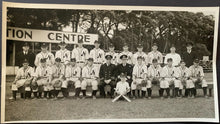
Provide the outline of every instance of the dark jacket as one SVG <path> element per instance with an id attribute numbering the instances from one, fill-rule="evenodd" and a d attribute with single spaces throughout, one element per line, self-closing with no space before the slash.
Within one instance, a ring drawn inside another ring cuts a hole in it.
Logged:
<path id="1" fill-rule="evenodd" d="M 115 75 L 116 77 L 115 72 L 115 67 L 117 67 L 113 64 L 110 64 L 108 67 L 106 63 L 102 65 L 101 65 L 100 69 L 99 76 L 101 80 L 104 80 L 113 79 L 111 80 L 115 79 Z"/>
<path id="2" fill-rule="evenodd" d="M 187 67 L 191 67 L 189 66 L 193 65 L 193 62 L 197 57 L 196 53 L 193 51 L 192 50 L 190 54 L 186 51 L 182 53 L 181 57 L 185 62 Z"/>
<path id="3" fill-rule="evenodd" d="M 129 64 L 126 64 L 124 67 L 123 64 L 119 64 L 118 66 L 117 64 L 116 70 L 116 74 L 117 78 L 121 73 L 127 74 L 126 75 L 131 77 L 132 79 L 132 76 L 133 66 Z"/>
<path id="4" fill-rule="evenodd" d="M 32 67 L 34 67 L 35 54 L 30 51 L 28 51 L 28 52 L 25 56 L 23 51 L 21 51 L 21 52 L 17 53 L 15 59 L 15 65 L 21 67 L 24 59 L 27 59 L 29 61 L 29 65 Z"/>

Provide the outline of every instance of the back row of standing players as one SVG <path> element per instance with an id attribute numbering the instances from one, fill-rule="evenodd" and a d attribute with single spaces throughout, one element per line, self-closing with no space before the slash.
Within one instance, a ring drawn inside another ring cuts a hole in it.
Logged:
<path id="1" fill-rule="evenodd" d="M 167 92 L 168 98 L 170 95 L 170 86 L 173 85 L 175 90 L 174 89 L 175 96 L 181 96 L 182 94 L 183 85 L 186 85 L 186 94 L 187 96 L 190 92 L 193 98 L 196 92 L 195 87 L 195 82 L 201 81 L 200 82 L 203 88 L 204 94 L 206 97 L 207 87 L 207 82 L 203 79 L 204 75 L 202 67 L 198 65 L 198 61 L 195 55 L 192 51 L 192 43 L 190 42 L 187 43 L 187 51 L 182 54 L 182 62 L 180 55 L 175 52 L 175 45 L 170 48 L 171 53 L 166 55 L 164 61 L 161 53 L 157 50 L 158 46 L 155 42 L 152 47 L 152 51 L 147 54 L 143 51 L 143 45 L 139 44 L 137 48 L 138 51 L 134 54 L 128 50 L 128 45 L 124 44 L 122 53 L 116 53 L 112 44 L 109 47 L 109 52 L 105 53 L 102 49 L 99 48 L 100 44 L 99 40 L 94 42 L 95 48 L 90 51 L 83 47 L 83 42 L 79 42 L 77 48 L 74 48 L 72 52 L 66 49 L 66 43 L 62 42 L 59 44 L 60 48 L 55 54 L 55 56 L 50 52 L 48 51 L 48 47 L 45 43 L 41 47 L 41 52 L 37 54 L 34 63 L 36 67 L 33 78 L 32 82 L 36 82 L 37 78 L 35 77 L 42 75 L 42 65 L 49 67 L 51 67 L 48 72 L 55 73 L 59 73 L 57 67 L 56 68 L 57 63 L 61 63 L 65 69 L 63 69 L 62 73 L 66 80 L 72 76 L 72 70 L 68 66 L 71 62 L 75 63 L 73 65 L 77 67 L 78 71 L 77 78 L 81 77 L 85 79 L 82 82 L 82 83 L 75 79 L 68 79 L 74 81 L 76 89 L 76 95 L 79 95 L 80 89 L 83 93 L 83 96 L 85 96 L 86 85 L 92 85 L 93 92 L 92 94 L 95 99 L 97 89 L 98 85 L 101 92 L 101 95 L 105 97 L 104 88 L 106 84 L 110 85 L 112 89 L 111 95 L 113 95 L 113 90 L 115 86 L 117 81 L 120 80 L 120 74 L 123 73 L 127 76 L 127 81 L 131 87 L 132 93 L 135 99 L 135 90 L 142 90 L 142 96 L 145 96 L 147 90 L 148 94 L 148 97 L 151 98 L 152 91 L 151 88 L 152 82 L 160 85 L 159 95 L 162 99 L 164 90 Z M 61 89 L 65 97 L 69 94 L 65 91 L 66 87 L 67 89 L 68 81 L 61 81 L 60 87 L 44 87 L 43 90 L 45 95 L 51 90 L 55 90 L 55 98 L 59 92 L 57 92 Z M 33 66 L 33 63 L 30 58 L 34 56 L 30 54 L 28 59 L 28 51 L 24 50 L 29 47 L 26 43 L 23 48 L 23 57 L 28 60 L 28 63 Z M 59 81 L 51 79 L 52 84 L 58 83 Z M 168 65 L 162 68 L 159 65 L 163 63 Z M 97 80 L 92 79 L 100 79 L 99 86 Z M 44 83 L 37 83 L 37 85 L 44 85 Z M 21 55 L 18 60 L 22 60 Z M 130 97 L 131 92 L 127 93 Z M 191 66 L 189 71 L 187 67 Z M 195 65 L 192 64 L 194 60 Z M 178 67 L 181 63 L 182 66 Z M 16 78 L 20 78 L 17 75 Z M 35 94 L 36 97 L 36 91 Z"/>

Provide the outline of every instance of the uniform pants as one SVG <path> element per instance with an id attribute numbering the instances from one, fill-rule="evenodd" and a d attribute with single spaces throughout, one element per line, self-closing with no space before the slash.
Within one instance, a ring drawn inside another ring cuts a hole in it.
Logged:
<path id="1" fill-rule="evenodd" d="M 63 81 L 62 86 L 61 86 L 64 97 L 65 97 L 69 96 L 69 92 L 67 90 L 69 84 L 72 83 L 74 84 L 75 88 L 75 96 L 77 96 L 78 98 L 80 91 L 81 87 L 81 83 L 79 79 L 77 78 L 69 77 L 71 78 L 67 78 L 65 79 L 67 80 Z"/>
<path id="2" fill-rule="evenodd" d="M 207 94 L 207 89 L 208 85 L 205 79 L 200 79 L 202 78 L 198 79 L 200 78 L 194 78 L 191 80 L 195 83 L 193 84 L 197 83 L 197 85 L 202 85 L 200 86 L 202 87 L 204 96 L 208 95 Z M 196 94 L 196 89 L 195 89 L 194 93 L 195 97 L 197 93 Z M 202 84 L 200 84 L 200 83 L 201 83 Z"/>
<path id="3" fill-rule="evenodd" d="M 92 91 L 93 89 L 92 95 L 95 96 L 96 96 L 96 93 L 98 89 L 98 81 L 95 79 L 84 79 L 82 82 L 81 87 L 82 93 L 83 91 L 83 96 L 86 96 L 86 87 L 88 86 L 92 86 Z"/>

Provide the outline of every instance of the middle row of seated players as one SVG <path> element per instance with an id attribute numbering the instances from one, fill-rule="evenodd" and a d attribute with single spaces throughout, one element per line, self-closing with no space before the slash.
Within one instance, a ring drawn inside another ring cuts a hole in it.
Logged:
<path id="1" fill-rule="evenodd" d="M 100 94 L 105 97 L 104 89 L 105 85 L 111 85 L 111 91 L 110 95 L 113 96 L 114 89 L 117 83 L 120 79 L 120 74 L 123 73 L 125 74 L 133 95 L 135 99 L 135 90 L 139 91 L 138 94 L 144 96 L 148 93 L 148 98 L 151 99 L 152 89 L 152 85 L 160 85 L 159 94 L 162 99 L 164 91 L 165 90 L 169 99 L 170 95 L 170 88 L 174 89 L 174 97 L 182 96 L 182 90 L 185 85 L 187 92 L 191 93 L 192 97 L 196 96 L 195 95 L 195 86 L 198 82 L 203 88 L 204 96 L 207 97 L 207 84 L 204 79 L 204 75 L 202 67 L 198 65 L 199 61 L 198 59 L 195 60 L 193 65 L 188 69 L 185 65 L 185 61 L 181 61 L 180 67 L 174 67 L 172 58 L 167 59 L 167 65 L 162 68 L 158 63 L 157 59 L 152 59 L 152 65 L 148 68 L 143 62 L 144 58 L 140 56 L 137 59 L 137 64 L 133 67 L 129 64 L 127 64 L 127 55 L 122 55 L 120 58 L 123 63 L 116 66 L 111 63 L 112 55 L 105 55 L 106 63 L 101 66 L 99 71 L 94 65 L 93 58 L 89 58 L 86 66 L 81 69 L 77 64 L 75 58 L 72 58 L 70 62 L 66 65 L 62 64 L 60 58 L 55 58 L 55 65 L 51 66 L 47 66 L 46 59 L 41 59 L 40 64 L 32 74 L 33 78 L 31 82 L 31 87 L 35 97 L 41 97 L 43 91 L 45 98 L 53 96 L 56 100 L 60 90 L 62 91 L 64 97 L 68 97 L 68 93 L 67 89 L 70 84 L 74 84 L 75 88 L 75 97 L 79 98 L 80 91 L 82 91 L 84 100 L 86 93 L 86 86 L 92 86 L 92 96 L 95 100 L 97 90 L 100 89 Z M 16 80 L 19 81 L 19 76 L 16 76 Z M 127 94 L 131 97 L 131 91 Z M 23 86 L 20 83 L 19 86 Z M 29 90 L 31 88 L 25 88 Z"/>

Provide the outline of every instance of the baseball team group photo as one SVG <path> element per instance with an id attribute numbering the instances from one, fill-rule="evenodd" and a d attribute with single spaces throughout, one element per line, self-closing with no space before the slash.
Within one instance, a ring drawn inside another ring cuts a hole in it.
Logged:
<path id="1" fill-rule="evenodd" d="M 217 84 L 214 79 L 213 72 L 217 70 L 213 69 L 215 51 L 214 40 L 216 15 L 215 11 L 192 10 L 172 11 L 131 10 L 69 9 L 53 9 L 19 8 L 7 7 L 6 56 L 5 91 L 5 121 L 12 121 L 62 120 L 87 119 L 132 119 L 167 118 L 215 118 L 215 92 L 214 88 Z"/>

